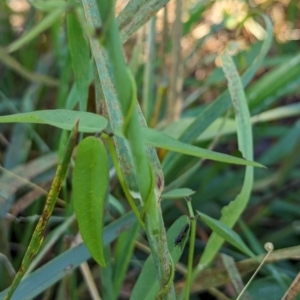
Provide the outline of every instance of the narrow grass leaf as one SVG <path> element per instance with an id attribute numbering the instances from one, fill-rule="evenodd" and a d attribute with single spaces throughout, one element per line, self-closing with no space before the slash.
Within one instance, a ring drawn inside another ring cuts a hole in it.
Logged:
<path id="1" fill-rule="evenodd" d="M 131 35 L 139 29 L 152 17 L 162 8 L 167 4 L 169 0 L 159 0 L 161 1 L 153 0 L 131 0 L 121 12 L 117 19 L 120 31 L 121 31 L 121 39 L 124 44 Z"/>
<path id="2" fill-rule="evenodd" d="M 99 132 L 106 128 L 107 124 L 107 120 L 103 117 L 99 115 L 87 112 L 82 112 L 70 110 L 62 109 L 58 109 L 54 110 L 43 110 L 26 113 L 15 114 L 6 116 L 0 116 L 0 123 L 29 123 L 46 124 L 54 126 L 63 129 L 68 130 L 72 130 L 73 125 L 76 119 L 80 119 L 80 122 L 78 130 L 79 132 L 83 132 L 92 133 Z"/>
<path id="3" fill-rule="evenodd" d="M 225 240 L 232 245 L 238 249 L 242 252 L 251 257 L 255 257 L 254 253 L 250 250 L 242 240 L 237 233 L 221 222 L 210 217 L 201 212 L 197 211 L 204 223 L 208 225 L 214 232 Z"/>
<path id="4" fill-rule="evenodd" d="M 237 268 L 234 259 L 230 256 L 225 254 L 221 254 L 222 263 L 226 270 L 231 280 L 231 282 L 234 287 L 235 291 L 237 295 L 240 294 L 244 287 L 244 285 L 242 277 Z M 241 300 L 251 300 L 251 298 L 248 292 L 244 290 Z"/>
<path id="5" fill-rule="evenodd" d="M 49 0 L 47 1 L 40 2 L 36 1 L 30 1 L 30 4 L 38 10 L 45 12 L 50 12 L 59 8 L 66 10 L 69 5 L 66 1 L 58 0 Z"/>
<path id="6" fill-rule="evenodd" d="M 285 87 L 291 84 L 295 79 L 299 78 L 300 72 L 300 52 L 292 57 L 288 62 L 283 63 L 266 74 L 247 89 L 247 96 L 249 103 L 250 107 L 254 107 L 262 104 L 262 102 L 269 98 L 273 96 L 273 97 L 280 93 L 281 90 Z"/>
<path id="7" fill-rule="evenodd" d="M 112 273 L 113 275 L 113 266 L 112 262 L 113 256 L 112 250 L 110 245 L 104 247 L 104 253 L 105 261 L 108 262 L 106 266 L 99 269 L 99 275 L 101 279 L 99 289 L 101 291 L 101 295 L 102 299 L 109 299 L 113 300 L 114 291 L 113 286 Z"/>
<path id="8" fill-rule="evenodd" d="M 162 194 L 162 198 L 165 199 L 177 199 L 186 197 L 190 196 L 196 192 L 188 188 L 179 188 L 177 189 L 171 190 Z"/>
<path id="9" fill-rule="evenodd" d="M 171 137 L 163 133 L 147 127 L 143 127 L 142 130 L 145 141 L 149 144 L 155 147 L 161 148 L 180 153 L 189 155 L 222 162 L 235 164 L 242 165 L 246 165 L 259 167 L 263 167 L 261 164 L 248 160 L 241 158 L 235 157 L 225 154 L 220 153 L 205 149 L 182 142 Z M 118 131 L 116 134 L 120 134 Z"/>
<path id="10" fill-rule="evenodd" d="M 231 104 L 230 96 L 228 91 L 226 91 L 219 96 L 219 97 L 200 113 L 194 121 L 184 132 L 180 137 L 180 141 L 189 143 L 196 139 L 202 132 L 220 116 L 226 112 L 230 108 Z M 263 63 L 264 59 L 270 48 L 272 43 L 273 35 L 273 28 L 272 24 L 270 20 L 267 16 L 263 15 L 264 20 L 266 25 L 266 38 L 263 43 L 259 54 L 254 60 L 252 64 L 244 73 L 241 77 L 243 87 L 247 86 L 257 71 Z M 165 177 L 166 178 L 173 172 L 172 170 L 180 159 L 181 158 L 173 153 L 169 153 L 164 160 L 163 165 Z"/>
<path id="11" fill-rule="evenodd" d="M 118 299 L 119 295 L 129 264 L 131 260 L 138 232 L 140 227 L 137 222 L 135 225 L 125 231 L 121 233 L 118 239 L 115 251 L 114 260 L 115 262 L 113 268 L 113 278 L 112 283 L 113 281 L 114 299 Z M 126 249 L 126 251 L 123 250 Z"/>
<path id="12" fill-rule="evenodd" d="M 32 72 L 27 69 L 21 64 L 11 55 L 9 55 L 5 49 L 1 47 L 0 48 L 0 60 L 2 64 L 13 70 L 21 76 L 30 81 L 37 83 L 43 84 L 47 86 L 51 86 L 56 87 L 59 85 L 59 81 L 55 79 L 40 73 L 36 73 Z"/>
<path id="13" fill-rule="evenodd" d="M 228 81 L 228 86 L 231 96 L 235 112 L 237 128 L 238 144 L 239 149 L 245 158 L 251 160 L 253 159 L 253 150 L 252 131 L 247 101 L 245 96 L 242 83 L 231 57 L 226 53 L 221 57 L 223 70 Z M 241 191 L 233 201 L 227 206 L 222 209 L 221 222 L 230 228 L 232 228 L 239 218 L 246 207 L 249 199 L 253 184 L 253 167 L 247 165 L 243 185 Z M 211 262 L 223 243 L 223 238 L 214 233 L 210 237 L 200 260 L 200 265 L 207 265 Z"/>
<path id="14" fill-rule="evenodd" d="M 286 106 L 277 107 L 261 113 L 252 117 L 251 120 L 252 123 L 263 122 L 274 120 L 276 120 L 289 117 L 296 116 L 300 115 L 300 103 L 292 103 L 294 104 L 284 105 Z"/>
<path id="15" fill-rule="evenodd" d="M 55 257 L 40 268 L 34 271 L 23 279 L 11 300 L 28 300 L 34 298 L 60 280 L 65 277 L 68 272 L 74 270 L 83 262 L 87 261 L 91 256 L 84 243 L 83 243 L 71 248 Z M 133 213 L 131 212 L 125 214 L 117 220 L 104 227 L 104 245 L 107 246 L 119 236 L 122 229 L 126 228 L 136 223 L 136 219 Z M 8 290 L 8 289 L 0 292 L 0 299 L 3 299 Z"/>
<path id="16" fill-rule="evenodd" d="M 15 51 L 19 49 L 35 38 L 37 37 L 44 31 L 53 25 L 59 19 L 62 14 L 64 10 L 65 9 L 58 8 L 50 13 L 44 18 L 35 26 L 30 30 L 23 35 L 17 40 L 10 44 L 7 48 L 8 52 L 10 53 Z"/>
<path id="17" fill-rule="evenodd" d="M 86 111 L 87 105 L 88 90 L 90 81 L 89 79 L 90 75 L 89 69 L 90 63 L 90 52 L 88 43 L 81 26 L 79 21 L 75 13 L 67 13 L 67 19 L 68 39 L 70 52 L 72 61 L 72 65 L 75 77 L 75 84 L 76 84 L 80 107 L 80 111 Z"/>
<path id="18" fill-rule="evenodd" d="M 58 165 L 55 176 L 48 194 L 44 208 L 41 216 L 37 224 L 19 269 L 7 294 L 4 299 L 9 300 L 18 286 L 20 282 L 27 270 L 34 257 L 39 250 L 44 238 L 44 232 L 48 221 L 51 215 L 58 196 L 63 183 L 67 173 L 73 150 L 77 139 L 78 127 L 78 121 L 77 121 L 71 133 L 64 153 Z"/>
<path id="19" fill-rule="evenodd" d="M 251 118 L 251 122 L 254 126 L 254 124 L 266 122 L 300 115 L 300 103 L 294 103 L 274 108 L 252 116 Z M 194 122 L 195 118 L 191 117 L 186 117 L 172 123 L 163 129 L 164 133 L 176 139 L 178 139 L 188 126 Z M 198 141 L 205 141 L 210 140 L 217 136 L 220 131 L 220 127 L 224 121 L 223 122 L 223 118 L 218 118 L 202 133 L 195 139 Z M 234 133 L 236 132 L 236 122 L 232 119 L 227 119 L 222 129 L 222 136 Z"/>
<path id="20" fill-rule="evenodd" d="M 151 300 L 156 299 L 157 294 L 160 289 L 156 274 L 157 272 L 151 254 L 147 259 L 143 266 L 143 268 L 135 285 L 132 292 L 130 299 L 133 300 L 141 300 L 139 299 L 147 300 Z M 174 222 L 170 228 L 167 233 L 168 247 L 172 257 L 174 264 L 176 264 L 179 260 L 186 243 L 189 232 L 186 232 L 180 244 L 176 246 L 175 244 L 175 240 L 178 235 L 181 231 L 184 226 L 190 222 L 187 216 L 182 216 Z"/>
<path id="21" fill-rule="evenodd" d="M 103 248 L 103 216 L 104 202 L 107 190 L 109 178 L 108 177 L 108 159 L 106 150 L 101 140 L 94 137 L 88 137 L 81 142 L 78 147 L 72 182 L 73 188 L 73 199 L 74 209 L 77 219 L 81 235 L 92 256 L 99 265 L 105 266 L 105 262 Z"/>
<path id="22" fill-rule="evenodd" d="M 42 174 L 51 168 L 54 167 L 57 162 L 57 154 L 52 153 L 45 155 L 41 156 L 23 165 L 17 167 L 9 171 L 0 166 L 0 169 L 3 173 L 0 179 L 0 197 L 4 200 L 1 204 L 0 219 L 4 219 L 7 213 L 13 205 L 13 195 L 21 188 L 28 185 L 28 181 L 33 179 Z"/>

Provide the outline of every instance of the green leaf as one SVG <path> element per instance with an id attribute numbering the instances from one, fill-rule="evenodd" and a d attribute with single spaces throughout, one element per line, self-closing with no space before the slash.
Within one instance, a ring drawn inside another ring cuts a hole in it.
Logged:
<path id="1" fill-rule="evenodd" d="M 260 105 L 270 97 L 278 95 L 285 87 L 289 87 L 295 79 L 299 78 L 300 72 L 300 53 L 296 54 L 288 61 L 281 64 L 277 67 L 268 72 L 253 84 L 247 90 L 247 97 L 251 107 Z"/>
<path id="2" fill-rule="evenodd" d="M 75 77 L 75 82 L 77 90 L 80 106 L 80 111 L 85 111 L 87 107 L 88 90 L 90 81 L 89 79 L 90 53 L 89 46 L 78 19 L 74 13 L 68 13 L 67 17 L 68 39 L 70 52 L 72 61 L 72 65 Z"/>
<path id="3" fill-rule="evenodd" d="M 145 141 L 149 144 L 156 147 L 161 148 L 180 153 L 212 160 L 229 163 L 241 165 L 246 165 L 260 167 L 264 167 L 259 163 L 240 158 L 234 157 L 229 155 L 216 152 L 198 147 L 182 142 L 171 137 L 163 133 L 147 127 L 142 127 L 142 130 Z M 119 131 L 115 133 L 120 135 Z"/>
<path id="4" fill-rule="evenodd" d="M 169 0 L 159 0 L 161 1 L 153 0 L 131 0 L 121 12 L 117 19 L 120 31 L 121 31 L 121 38 L 123 43 L 125 43 L 131 35 L 139 29 L 152 17 L 162 8 L 166 5 Z"/>
<path id="5" fill-rule="evenodd" d="M 2 64 L 13 70 L 21 76 L 30 81 L 37 83 L 43 84 L 47 86 L 55 86 L 55 87 L 59 86 L 59 81 L 55 79 L 45 75 L 38 73 L 32 72 L 25 68 L 24 65 L 20 64 L 13 56 L 8 54 L 5 48 L 0 47 L 0 60 Z"/>
<path id="6" fill-rule="evenodd" d="M 196 192 L 188 188 L 179 188 L 177 189 L 176 189 L 166 192 L 162 194 L 162 198 L 167 199 L 175 199 L 187 197 L 195 193 Z"/>
<path id="7" fill-rule="evenodd" d="M 234 63 L 231 57 L 226 53 L 221 57 L 223 70 L 228 81 L 228 86 L 231 96 L 234 108 L 237 127 L 238 143 L 239 149 L 245 158 L 252 160 L 253 158 L 253 150 L 252 131 L 248 106 L 244 91 L 242 82 L 235 67 Z M 232 228 L 242 214 L 248 203 L 253 185 L 253 168 L 247 165 L 246 169 L 245 176 L 241 192 L 237 195 L 235 199 L 222 209 L 221 222 Z M 201 265 L 207 265 L 211 262 L 223 243 L 223 238 L 213 233 L 210 237 L 202 256 L 200 262 Z"/>
<path id="8" fill-rule="evenodd" d="M 231 106 L 231 102 L 230 97 L 228 91 L 225 91 L 213 102 L 202 111 L 197 117 L 194 121 L 184 132 L 179 139 L 183 142 L 189 143 L 194 140 L 211 124 L 220 116 L 226 112 Z M 272 24 L 270 20 L 266 15 L 262 15 L 266 25 L 266 30 L 267 34 L 260 51 L 259 55 L 254 59 L 252 64 L 244 73 L 241 77 L 243 87 L 247 86 L 257 71 L 262 65 L 266 55 L 271 47 L 273 34 L 273 29 Z M 169 175 L 173 172 L 174 167 L 180 158 L 173 153 L 169 153 L 165 158 L 163 164 L 165 177 L 167 181 Z"/>
<path id="9" fill-rule="evenodd" d="M 27 275 L 21 282 L 18 288 L 12 298 L 12 300 L 27 299 L 31 299 L 37 296 L 42 292 L 47 289 L 60 280 L 65 277 L 68 272 L 75 270 L 80 264 L 88 260 L 91 256 L 84 243 L 82 243 L 69 249 L 55 257 L 40 268 Z M 131 226 L 136 223 L 136 219 L 133 213 L 129 212 L 121 216 L 120 218 L 104 227 L 104 245 L 107 246 L 118 237 L 123 229 Z M 0 292 L 0 299 L 3 299 L 8 290 L 8 289 Z"/>
<path id="10" fill-rule="evenodd" d="M 62 9 L 66 10 L 67 9 L 69 5 L 66 1 L 58 0 L 43 1 L 41 2 L 34 0 L 30 1 L 29 1 L 31 5 L 37 9 L 38 10 L 45 12 L 50 12 L 59 8 Z"/>
<path id="11" fill-rule="evenodd" d="M 117 243 L 115 251 L 115 255 L 114 257 L 115 263 L 113 267 L 113 277 L 112 284 L 113 282 L 114 299 L 119 299 L 119 295 L 129 264 L 131 260 L 133 251 L 135 246 L 136 239 L 139 232 L 140 227 L 137 222 L 135 225 L 120 234 Z M 123 250 L 126 249 L 126 251 Z"/>
<path id="12" fill-rule="evenodd" d="M 143 268 L 137 281 L 133 289 L 130 299 L 133 300 L 141 300 L 139 299 L 147 300 L 151 300 L 156 299 L 157 294 L 159 291 L 159 285 L 156 274 L 156 269 L 151 254 L 144 264 Z M 189 235 L 189 232 L 186 233 L 180 245 L 175 246 L 175 240 L 178 235 L 186 224 L 190 222 L 187 216 L 182 216 L 174 222 L 170 228 L 167 233 L 168 247 L 174 263 L 175 265 L 179 260 L 181 255 Z"/>
<path id="13" fill-rule="evenodd" d="M 65 8 L 58 8 L 50 13 L 44 18 L 35 26 L 30 30 L 23 35 L 18 39 L 8 46 L 8 52 L 10 53 L 15 51 L 19 49 L 32 40 L 38 36 L 44 31 L 50 27 L 59 19 L 63 12 Z"/>
<path id="14" fill-rule="evenodd" d="M 76 161 L 73 176 L 73 197 L 74 209 L 77 219 L 81 235 L 86 245 L 92 256 L 99 265 L 105 266 L 105 262 L 103 248 L 103 216 L 104 202 L 107 190 L 109 180 L 108 173 L 108 159 L 106 150 L 101 140 L 94 137 L 88 137 L 81 142 L 78 147 Z"/>
<path id="15" fill-rule="evenodd" d="M 258 123 L 266 122 L 274 120 L 278 120 L 289 117 L 296 116 L 300 115 L 300 103 L 294 103 L 292 104 L 286 105 L 274 108 L 252 116 L 251 119 L 251 123 L 254 125 Z M 179 139 L 180 135 L 194 122 L 195 118 L 193 117 L 186 117 L 171 123 L 169 125 L 162 129 L 164 133 L 176 139 Z M 206 130 L 199 135 L 196 140 L 199 141 L 205 141 L 210 140 L 217 136 L 220 132 L 220 127 L 224 121 L 223 122 L 223 118 L 217 118 L 211 125 L 206 128 Z M 225 123 L 221 130 L 222 136 L 230 134 L 236 132 L 236 122 L 232 119 L 228 118 Z"/>
<path id="16" fill-rule="evenodd" d="M 236 232 L 235 232 L 223 223 L 208 216 L 201 212 L 197 211 L 204 223 L 208 225 L 213 231 L 225 240 L 238 249 L 242 252 L 251 257 L 255 257 L 254 253 L 249 249 Z"/>
<path id="17" fill-rule="evenodd" d="M 26 113 L 15 114 L 6 116 L 0 116 L 0 123 L 29 123 L 46 124 L 54 126 L 63 129 L 67 130 L 71 130 L 76 120 L 80 119 L 78 132 L 85 132 L 92 133 L 99 132 L 106 128 L 107 124 L 107 120 L 103 117 L 99 115 L 87 112 L 82 112 L 70 110 L 62 109 L 58 109 L 54 110 L 43 110 Z"/>

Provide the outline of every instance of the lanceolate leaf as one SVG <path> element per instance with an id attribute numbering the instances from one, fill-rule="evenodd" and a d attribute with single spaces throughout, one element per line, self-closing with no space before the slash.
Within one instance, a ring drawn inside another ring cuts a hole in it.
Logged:
<path id="1" fill-rule="evenodd" d="M 235 157 L 229 155 L 216 152 L 195 146 L 182 142 L 171 137 L 163 133 L 147 127 L 143 127 L 142 130 L 144 139 L 148 144 L 156 147 L 161 148 L 180 153 L 198 157 L 209 159 L 217 161 L 229 163 L 242 165 L 246 165 L 260 167 L 264 167 L 261 164 L 241 158 Z M 121 136 L 120 130 L 116 130 L 114 134 Z"/>
<path id="2" fill-rule="evenodd" d="M 179 189 L 174 189 L 169 191 L 162 194 L 162 198 L 167 199 L 175 199 L 187 197 L 195 193 L 196 192 L 188 188 L 177 188 Z"/>
<path id="3" fill-rule="evenodd" d="M 247 255 L 251 257 L 255 256 L 253 252 L 248 248 L 237 233 L 227 226 L 221 222 L 210 217 L 198 211 L 198 213 L 203 221 L 204 222 L 217 234 L 225 240 L 241 251 Z"/>
<path id="4" fill-rule="evenodd" d="M 76 161 L 73 176 L 73 199 L 74 209 L 77 219 L 81 235 L 86 245 L 92 256 L 99 265 L 105 266 L 105 262 L 103 248 L 103 214 L 104 202 L 107 190 L 108 182 L 108 160 L 106 150 L 101 140 L 94 137 L 88 137 L 81 142 L 78 147 Z"/>
<path id="5" fill-rule="evenodd" d="M 238 143 L 239 149 L 245 158 L 252 160 L 253 158 L 253 151 L 252 130 L 250 120 L 250 114 L 248 108 L 247 101 L 244 92 L 242 82 L 239 76 L 232 59 L 226 52 L 222 57 L 223 70 L 228 81 L 228 85 L 234 107 L 237 127 Z M 241 191 L 236 197 L 235 199 L 222 209 L 222 213 L 221 222 L 232 228 L 239 218 L 246 207 L 249 199 L 253 184 L 253 167 L 247 165 L 246 169 L 244 181 Z M 221 246 L 224 239 L 215 233 L 213 233 L 210 238 L 205 249 L 200 261 L 200 264 L 206 265 L 210 263 Z"/>
<path id="6" fill-rule="evenodd" d="M 0 123 L 29 123 L 46 124 L 54 126 L 62 129 L 71 130 L 76 120 L 80 119 L 78 131 L 83 132 L 93 133 L 101 131 L 106 128 L 107 124 L 107 120 L 103 117 L 99 115 L 91 113 L 62 109 L 57 109 L 55 110 L 43 110 L 26 113 L 15 114 L 6 116 L 0 116 Z"/>

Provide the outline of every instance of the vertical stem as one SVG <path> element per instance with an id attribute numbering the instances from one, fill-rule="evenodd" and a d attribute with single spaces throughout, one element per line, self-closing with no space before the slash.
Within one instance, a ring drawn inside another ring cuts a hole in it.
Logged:
<path id="1" fill-rule="evenodd" d="M 168 98 L 168 102 L 167 121 L 169 122 L 179 120 L 182 108 L 182 94 L 181 96 L 183 80 L 182 75 L 182 66 L 181 49 L 182 25 L 181 19 L 182 9 L 182 0 L 176 0 L 175 19 L 172 29 L 172 54 L 171 52 L 172 63 L 170 75 L 170 81 Z"/>
<path id="2" fill-rule="evenodd" d="M 192 280 L 193 259 L 194 257 L 195 240 L 196 230 L 196 221 L 192 207 L 190 198 L 187 198 L 187 203 L 190 216 L 191 220 L 190 240 L 189 250 L 188 261 L 187 275 L 184 298 L 186 300 L 188 300 L 190 295 L 190 291 Z"/>
<path id="3" fill-rule="evenodd" d="M 156 27 L 155 29 L 156 22 L 156 18 L 155 16 L 150 19 L 147 28 L 147 32 L 146 55 L 146 61 L 144 73 L 144 77 L 143 98 L 143 106 L 142 106 L 145 119 L 146 119 L 147 123 L 149 122 L 151 114 L 152 114 L 154 97 L 153 93 L 154 89 L 154 77 L 155 55 L 155 47 Z"/>

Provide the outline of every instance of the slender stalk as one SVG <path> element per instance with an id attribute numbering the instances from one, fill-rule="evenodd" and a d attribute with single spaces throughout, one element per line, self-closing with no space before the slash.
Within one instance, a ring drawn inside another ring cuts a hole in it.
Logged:
<path id="1" fill-rule="evenodd" d="M 196 221 L 194 213 L 192 207 L 191 202 L 189 198 L 187 198 L 187 203 L 190 216 L 191 220 L 190 240 L 189 250 L 188 261 L 187 273 L 186 284 L 184 292 L 184 299 L 186 300 L 190 299 L 190 291 L 192 280 L 192 271 L 193 265 L 194 251 L 195 245 L 196 225 Z"/>
<path id="2" fill-rule="evenodd" d="M 147 36 L 146 61 L 144 75 L 143 99 L 142 105 L 144 116 L 148 124 L 153 108 L 154 92 L 154 77 L 155 55 L 155 40 L 156 32 L 155 28 L 156 22 L 156 18 L 157 17 L 153 16 L 148 24 Z"/>
<path id="3" fill-rule="evenodd" d="M 120 168 L 119 165 L 116 152 L 114 146 L 112 139 L 107 135 L 106 134 L 102 134 L 106 139 L 110 154 L 113 161 L 116 172 L 123 190 L 128 201 L 142 228 L 145 229 L 145 225 L 143 221 L 141 220 L 139 211 L 125 183 L 125 180 L 122 173 Z"/>
<path id="4" fill-rule="evenodd" d="M 182 69 L 183 65 L 181 55 L 181 39 L 183 30 L 182 29 L 182 23 L 181 19 L 182 9 L 182 0 L 176 0 L 175 16 L 176 15 L 172 30 L 172 51 L 171 55 L 172 59 L 172 64 L 170 74 L 170 81 L 168 99 L 168 103 L 167 118 L 168 122 L 174 121 L 178 120 L 181 114 L 182 106 L 182 94 L 181 96 L 183 80 L 182 75 Z"/>
<path id="5" fill-rule="evenodd" d="M 14 279 L 12 284 L 5 297 L 5 300 L 9 300 L 12 296 L 26 272 L 34 257 L 36 255 L 40 248 L 44 238 L 44 232 L 49 219 L 51 215 L 59 193 L 67 173 L 71 158 L 74 147 L 77 139 L 78 129 L 78 120 L 76 123 L 69 137 L 65 151 L 58 165 L 54 179 L 52 184 L 41 216 L 32 235 L 31 239 L 23 259 L 20 267 Z"/>

